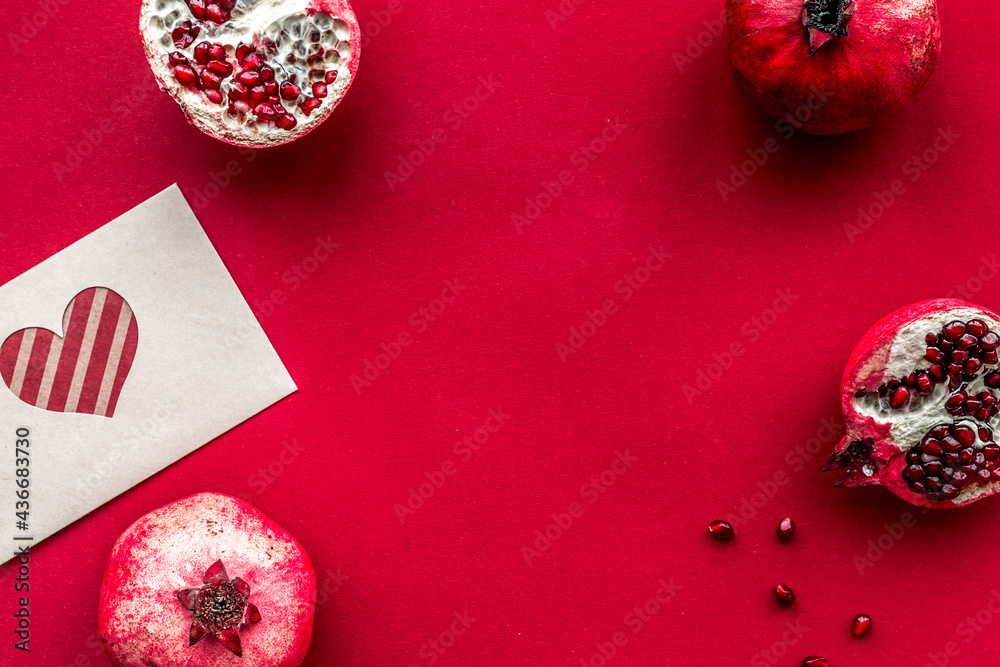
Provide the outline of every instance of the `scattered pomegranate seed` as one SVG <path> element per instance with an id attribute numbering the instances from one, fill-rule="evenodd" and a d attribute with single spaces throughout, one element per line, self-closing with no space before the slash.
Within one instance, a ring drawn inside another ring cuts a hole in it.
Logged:
<path id="1" fill-rule="evenodd" d="M 851 627 L 852 633 L 857 637 L 864 637 L 872 628 L 873 623 L 871 617 L 865 614 L 859 614 L 853 619 Z"/>
<path id="2" fill-rule="evenodd" d="M 731 524 L 728 522 L 720 520 L 715 520 L 709 525 L 708 529 L 711 535 L 717 539 L 722 540 L 731 540 L 735 536 L 735 532 Z"/>
<path id="3" fill-rule="evenodd" d="M 310 97 L 312 98 L 308 98 L 301 103 L 300 107 L 307 117 L 310 113 L 321 105 L 321 101 L 314 97 Z"/>
<path id="4" fill-rule="evenodd" d="M 286 82 L 280 85 L 280 96 L 286 100 L 296 100 L 301 92 L 299 87 L 290 82 Z"/>
<path id="5" fill-rule="evenodd" d="M 789 516 L 780 521 L 777 529 L 777 533 L 780 540 L 784 542 L 788 541 L 793 537 L 795 530 L 795 526 L 793 521 Z"/>
<path id="6" fill-rule="evenodd" d="M 313 93 L 316 98 L 322 98 L 326 97 L 327 93 L 327 87 L 324 83 L 320 82 L 315 82 L 312 87 Z"/>
<path id="7" fill-rule="evenodd" d="M 786 607 L 791 605 L 795 600 L 795 595 L 791 588 L 784 584 L 779 584 L 775 586 L 774 592 L 780 603 Z"/>
<path id="8" fill-rule="evenodd" d="M 286 130 L 290 130 L 294 128 L 297 124 L 297 122 L 293 116 L 287 114 L 282 116 L 275 120 L 275 124 L 278 128 Z"/>
<path id="9" fill-rule="evenodd" d="M 890 404 L 893 409 L 900 409 L 906 405 L 910 397 L 909 390 L 905 387 L 899 387 L 895 392 L 892 397 Z"/>
<path id="10" fill-rule="evenodd" d="M 332 84 L 336 81 L 338 74 L 338 70 L 332 70 L 327 72 L 325 76 L 325 83 L 328 85 Z M 998 345 L 1000 345 L 1000 338 L 998 338 Z"/>
<path id="11" fill-rule="evenodd" d="M 802 667 L 830 667 L 830 662 L 826 658 L 818 656 L 810 656 L 803 659 L 802 663 Z"/>

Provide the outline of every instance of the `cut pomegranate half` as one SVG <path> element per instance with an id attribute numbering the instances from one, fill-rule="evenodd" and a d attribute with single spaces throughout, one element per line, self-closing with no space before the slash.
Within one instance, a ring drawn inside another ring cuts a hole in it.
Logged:
<path id="1" fill-rule="evenodd" d="M 882 485 L 911 504 L 927 507 L 957 507 L 1000 491 L 1000 448 L 993 436 L 1000 410 L 1000 370 L 997 363 L 1000 344 L 1000 315 L 970 303 L 949 298 L 919 302 L 886 316 L 869 330 L 855 348 L 845 370 L 841 390 L 847 433 L 828 460 L 826 470 L 847 469 L 836 485 L 843 487 Z"/>
<path id="2" fill-rule="evenodd" d="M 332 112 L 348 89 L 357 71 L 360 48 L 360 29 L 348 0 L 143 0 L 140 19 L 140 29 L 148 62 L 161 88 L 175 99 L 195 126 L 211 136 L 232 144 L 255 148 L 285 144 L 313 130 Z"/>

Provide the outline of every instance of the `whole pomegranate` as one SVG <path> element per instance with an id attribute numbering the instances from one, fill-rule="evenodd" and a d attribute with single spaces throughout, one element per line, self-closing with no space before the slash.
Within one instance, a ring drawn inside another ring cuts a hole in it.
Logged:
<path id="1" fill-rule="evenodd" d="M 904 107 L 926 83 L 938 62 L 941 45 L 937 0 L 734 0 L 726 0 L 729 14 L 728 40 L 730 59 L 738 87 L 763 111 L 805 132 L 823 135 L 838 134 L 879 124 Z"/>
<path id="2" fill-rule="evenodd" d="M 360 28 L 348 0 L 143 0 L 140 18 L 140 30 L 148 61 L 160 87 L 178 102 L 190 122 L 209 135 L 231 144 L 253 147 L 274 146 L 292 141 L 315 128 L 332 112 L 349 87 L 357 71 L 360 51 Z"/>
<path id="3" fill-rule="evenodd" d="M 296 667 L 303 662 L 311 639 L 316 595 L 316 577 L 310 560 L 298 541 L 252 505 L 233 497 L 216 493 L 201 493 L 180 500 L 145 515 L 127 529 L 113 547 L 101 587 L 98 622 L 101 641 L 112 663 L 119 667 L 204 667 L 227 665 L 250 667 Z"/>
<path id="4" fill-rule="evenodd" d="M 993 439 L 1000 407 L 1000 371 L 997 352 L 1000 347 L 1000 315 L 968 302 L 952 299 L 937 299 L 917 303 L 887 315 L 867 332 L 852 352 L 842 380 L 841 393 L 847 433 L 828 460 L 826 470 L 847 469 L 836 485 L 843 487 L 881 485 L 916 506 L 948 508 L 967 504 L 1000 491 L 1000 445 Z"/>

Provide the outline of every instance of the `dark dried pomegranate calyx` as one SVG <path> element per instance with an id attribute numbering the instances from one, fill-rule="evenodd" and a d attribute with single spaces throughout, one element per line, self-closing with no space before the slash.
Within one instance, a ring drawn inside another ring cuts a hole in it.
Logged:
<path id="1" fill-rule="evenodd" d="M 803 12 L 803 24 L 808 33 L 811 54 L 815 54 L 824 44 L 848 35 L 848 25 L 855 9 L 855 0 L 805 0 Z"/>
<path id="2" fill-rule="evenodd" d="M 214 634 L 227 649 L 236 655 L 242 657 L 242 648 L 239 631 L 246 626 L 258 623 L 262 617 L 256 606 L 248 601 L 250 590 L 249 585 L 240 578 L 229 579 L 222 561 L 218 560 L 208 568 L 203 578 L 204 587 L 179 590 L 175 592 L 179 601 L 185 608 L 192 611 L 194 616 L 189 635 L 189 646 L 193 646 L 208 634 Z"/>

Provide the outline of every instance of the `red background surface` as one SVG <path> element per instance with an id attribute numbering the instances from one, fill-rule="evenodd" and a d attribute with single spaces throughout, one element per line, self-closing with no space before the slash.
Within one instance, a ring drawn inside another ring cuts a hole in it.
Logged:
<path id="1" fill-rule="evenodd" d="M 843 364 L 856 341 L 882 314 L 918 299 L 963 293 L 990 308 L 1000 307 L 996 260 L 998 78 L 997 15 L 986 1 L 943 3 L 944 46 L 940 68 L 913 104 L 885 126 L 836 138 L 786 137 L 738 96 L 728 75 L 724 41 L 704 33 L 702 51 L 680 70 L 675 61 L 721 12 L 720 2 L 629 3 L 626 8 L 585 1 L 553 29 L 545 15 L 552 2 L 424 3 L 359 0 L 354 6 L 367 28 L 359 76 L 335 115 L 305 140 L 248 157 L 197 132 L 153 82 L 138 42 L 136 2 L 66 3 L 16 50 L 9 37 L 41 11 L 42 2 L 5 7 L 3 213 L 0 231 L 0 283 L 9 279 L 177 181 L 298 384 L 299 392 L 41 544 L 31 562 L 31 659 L 12 651 L 13 575 L 0 580 L 0 664 L 105 665 L 95 639 L 97 597 L 105 558 L 117 536 L 140 515 L 190 493 L 211 489 L 246 496 L 302 541 L 315 562 L 324 596 L 307 665 L 465 665 L 580 665 L 621 632 L 628 638 L 609 665 L 796 665 L 805 654 L 824 654 L 836 665 L 921 665 L 954 646 L 948 665 L 993 664 L 1000 621 L 989 609 L 1000 526 L 995 498 L 960 510 L 920 514 L 902 536 L 887 531 L 913 509 L 881 489 L 839 490 L 818 469 L 842 427 L 837 391 Z M 772 137 L 781 149 L 725 201 L 716 184 Z M 448 139 L 393 191 L 383 176 L 439 127 Z M 403 331 L 416 338 L 373 383 L 356 391 L 350 380 Z M 404 524 L 393 509 L 447 460 L 458 468 Z M 531 224 L 518 230 L 510 218 L 566 169 L 574 180 Z M 899 178 L 907 191 L 852 243 L 844 228 Z M 584 512 L 529 566 L 521 550 L 574 502 Z M 618 310 L 564 362 L 556 347 L 609 298 Z M 511 417 L 468 462 L 452 450 L 498 407 Z M 757 502 L 733 543 L 713 542 L 704 531 L 709 520 L 739 511 L 743 503 Z M 652 244 L 671 256 L 628 301 L 615 285 L 645 262 Z M 949 128 L 958 138 L 915 183 L 904 165 Z M 468 287 L 422 333 L 410 318 L 438 298 L 447 279 Z M 445 114 L 491 75 L 499 85 L 458 127 Z M 112 128 L 69 174 L 53 168 L 106 118 Z M 609 118 L 627 126 L 582 172 L 577 152 L 598 137 Z M 582 489 L 611 466 L 618 450 L 637 459 L 601 493 Z M 629 612 L 654 597 L 662 579 L 680 588 L 641 624 Z M 456 611 L 476 619 L 452 645 L 437 652 L 429 644 L 450 629 Z M 863 641 L 849 636 L 848 621 L 863 610 L 875 618 L 875 630 Z M 777 607 L 770 589 L 782 580 L 800 596 L 791 610 Z M 785 514 L 799 522 L 794 542 L 779 544 L 773 529 Z M 242 170 L 219 192 L 211 179 L 232 159 Z M 310 263 L 318 237 L 340 245 L 325 262 Z M 721 375 L 710 366 L 735 343 L 742 352 Z M 690 402 L 682 387 L 695 386 L 700 372 L 719 376 Z M 880 540 L 887 549 L 869 568 L 859 563 Z M 787 313 L 771 312 L 779 290 L 791 295 Z M 815 437 L 823 450 L 807 462 L 798 457 Z M 296 285 L 293 266 L 316 269 Z"/>

